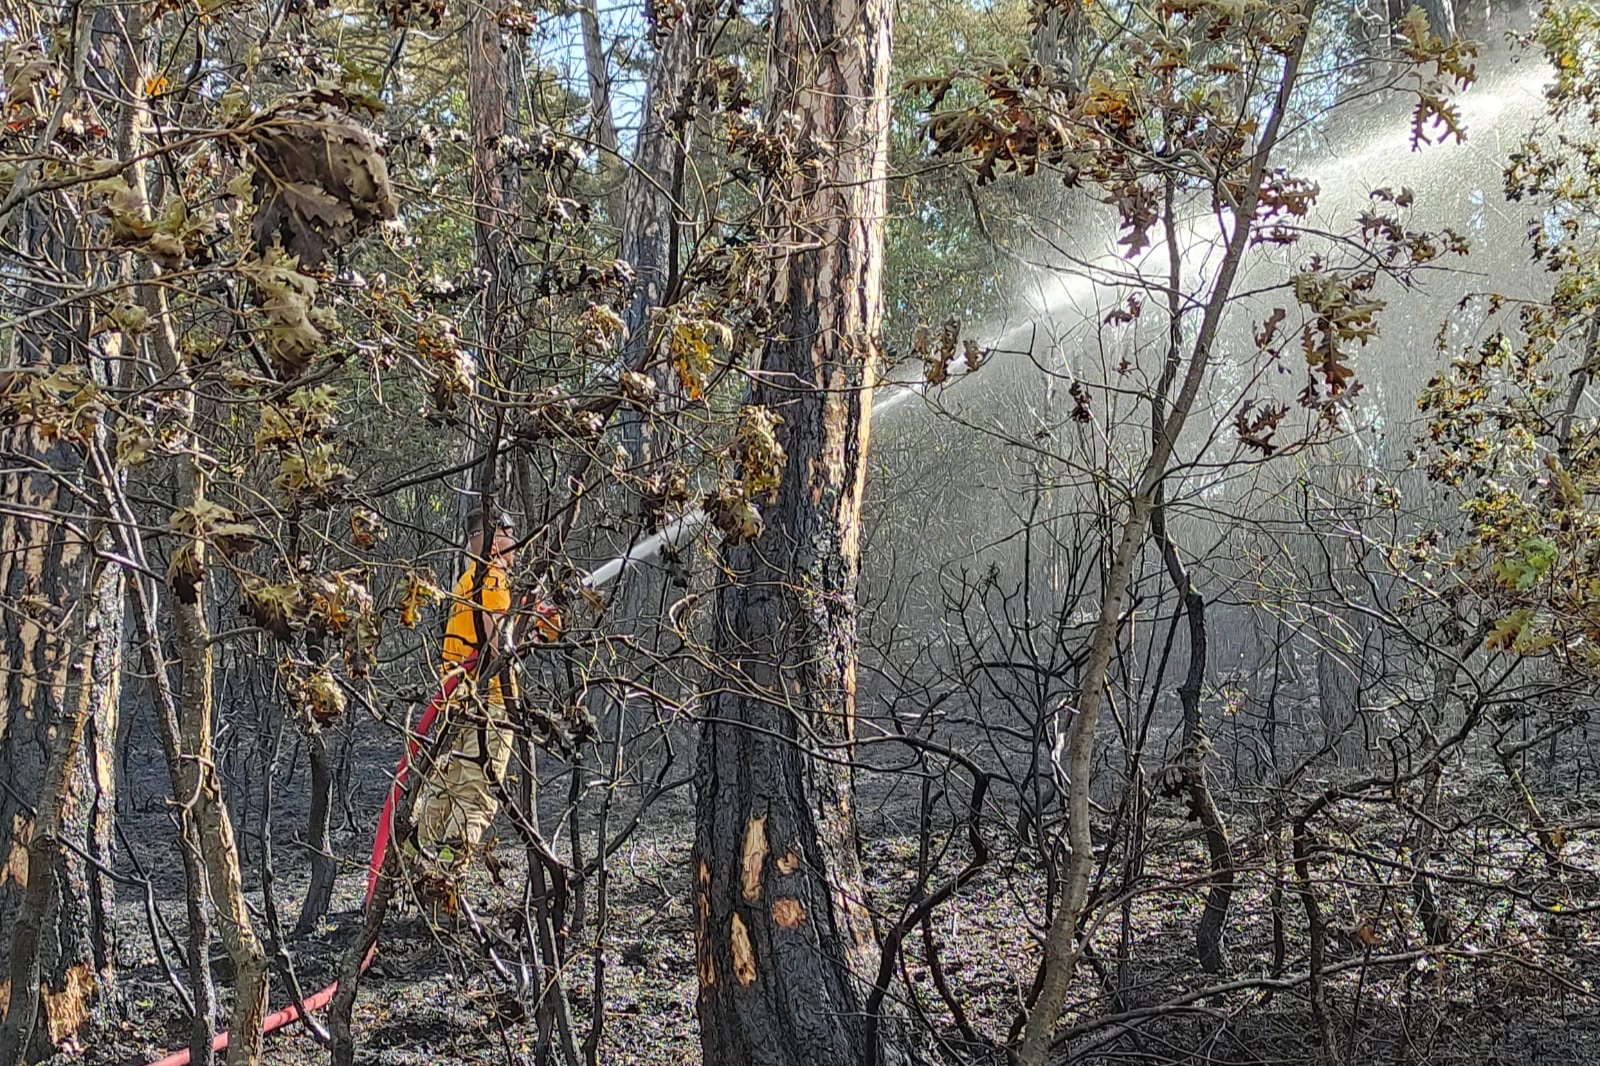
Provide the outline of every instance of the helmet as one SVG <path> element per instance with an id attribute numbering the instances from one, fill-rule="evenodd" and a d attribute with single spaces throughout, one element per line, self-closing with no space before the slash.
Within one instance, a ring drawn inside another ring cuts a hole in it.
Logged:
<path id="1" fill-rule="evenodd" d="M 465 521 L 465 532 L 468 537 L 475 535 L 482 531 L 484 519 L 484 509 L 480 506 L 474 506 L 469 512 Z M 514 532 L 515 527 L 511 517 L 507 512 L 500 512 L 498 520 L 498 529 L 509 533 Z"/>

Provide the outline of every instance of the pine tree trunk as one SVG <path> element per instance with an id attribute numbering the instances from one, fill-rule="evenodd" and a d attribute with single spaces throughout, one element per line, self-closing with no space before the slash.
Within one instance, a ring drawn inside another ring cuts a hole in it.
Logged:
<path id="1" fill-rule="evenodd" d="M 502 140 L 517 133 L 517 87 L 513 80 L 514 65 L 492 8 L 469 16 L 466 28 L 466 64 L 473 147 L 472 180 L 476 265 L 487 274 L 480 341 L 485 350 L 483 363 L 490 375 L 507 370 L 497 364 L 501 349 L 515 345 L 516 302 L 522 297 L 513 283 L 517 265 L 513 248 L 520 229 L 520 172 L 517 163 L 504 157 Z"/>
<path id="2" fill-rule="evenodd" d="M 673 264 L 672 223 L 681 187 L 681 168 L 687 146 L 689 111 L 685 96 L 698 69 L 704 18 L 693 4 L 688 11 L 663 35 L 651 71 L 642 106 L 643 121 L 627 181 L 623 185 L 619 219 L 620 255 L 635 271 L 637 288 L 625 320 L 634 343 L 642 342 L 649 309 L 662 303 Z"/>
<path id="3" fill-rule="evenodd" d="M 854 1066 L 875 1060 L 862 1010 L 862 985 L 875 972 L 877 951 L 856 853 L 848 771 L 838 764 L 854 734 L 856 615 L 860 510 L 880 338 L 888 114 L 889 6 L 885 1 L 792 0 L 774 14 L 768 113 L 795 115 L 800 143 L 809 137 L 833 146 L 817 182 L 768 189 L 793 237 L 777 290 L 784 302 L 750 399 L 782 414 L 778 435 L 787 453 L 782 482 L 756 542 L 723 549 L 730 581 L 720 588 L 714 645 L 727 674 L 715 679 L 700 740 L 694 886 L 697 903 L 701 1041 L 708 1066 Z"/>
<path id="4" fill-rule="evenodd" d="M 20 1041 L 13 1053 L 47 1051 L 85 1026 L 112 977 L 110 885 L 83 856 L 109 861 L 114 792 L 110 745 L 115 736 L 120 644 L 120 566 L 93 566 L 93 539 L 103 532 L 83 508 L 84 443 L 103 430 L 99 425 L 77 427 L 89 436 L 76 442 L 27 418 L 5 433 L 4 450 L 25 461 L 8 463 L 0 488 L 6 506 L 0 520 L 0 783 L 0 971 L 0 1010 L 7 1014 L 5 1043 Z M 41 309 L 17 335 L 16 387 L 24 374 L 87 365 L 91 351 L 81 308 L 69 303 L 52 307 L 59 295 L 53 284 L 24 290 L 22 300 Z M 46 202 L 36 201 L 22 208 L 25 246 L 64 277 L 83 276 L 82 256 L 71 237 L 50 228 Z M 10 972 L 23 976 L 28 987 L 15 987 Z M 11 375 L 0 374 L 1 390 Z"/>
<path id="5" fill-rule="evenodd" d="M 584 0 L 579 10 L 586 70 L 588 77 L 590 113 L 590 137 L 606 155 L 601 165 L 609 168 L 615 164 L 620 145 L 611 104 L 611 80 L 607 58 L 602 43 L 598 0 Z"/>
<path id="6" fill-rule="evenodd" d="M 616 198 L 616 220 L 619 227 L 619 257 L 635 271 L 635 291 L 623 317 L 628 338 L 623 363 L 636 365 L 649 342 L 650 313 L 671 299 L 678 257 L 677 221 L 684 178 L 684 166 L 692 130 L 687 96 L 699 71 L 707 13 L 693 3 L 661 35 L 641 106 L 642 124 L 629 170 Z M 643 477 L 650 475 L 654 462 L 673 452 L 669 441 L 657 439 L 656 422 L 671 427 L 681 389 L 670 367 L 661 365 L 652 372 L 658 390 L 670 400 L 664 419 L 626 411 L 619 415 L 619 430 L 631 464 Z M 626 585 L 620 615 L 625 618 L 642 615 L 652 583 L 636 578 Z"/>

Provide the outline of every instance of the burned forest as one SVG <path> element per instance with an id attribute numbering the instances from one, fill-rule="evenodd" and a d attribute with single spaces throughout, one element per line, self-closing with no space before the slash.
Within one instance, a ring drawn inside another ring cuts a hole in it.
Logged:
<path id="1" fill-rule="evenodd" d="M 0 0 L 0 1066 L 444 1066 L 1368 1066 L 1600 1066 L 1600 486 L 1600 4 L 1565 0 L 354 0 Z"/>

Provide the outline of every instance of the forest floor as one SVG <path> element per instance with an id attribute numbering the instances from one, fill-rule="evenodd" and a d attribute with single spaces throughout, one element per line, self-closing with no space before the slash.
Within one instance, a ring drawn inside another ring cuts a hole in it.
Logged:
<path id="1" fill-rule="evenodd" d="M 1400 905 L 1347 873 L 1349 889 L 1326 891 L 1331 931 L 1330 1022 L 1349 1063 L 1514 1064 L 1521 1066 L 1600 1066 L 1600 1010 L 1589 982 L 1600 985 L 1600 923 L 1590 917 L 1530 914 L 1525 908 L 1459 906 L 1471 929 L 1454 957 L 1408 956 L 1406 933 L 1382 917 Z M 1151 869 L 1163 876 L 1126 906 L 1109 908 L 1093 936 L 1094 956 L 1063 1023 L 1073 1026 L 1118 1011 L 1150 1011 L 1140 1029 L 1088 1028 L 1073 1044 L 1078 1060 L 1292 1065 L 1318 1059 L 1305 986 L 1291 982 L 1305 967 L 1304 913 L 1290 892 L 1281 908 L 1288 988 L 1262 984 L 1174 1009 L 1159 1006 L 1209 985 L 1266 978 L 1274 950 L 1273 866 L 1250 841 L 1241 845 L 1244 867 L 1229 917 L 1230 975 L 1202 976 L 1193 962 L 1193 929 L 1203 902 L 1191 884 L 1206 872 L 1203 847 L 1172 804 L 1150 823 Z M 695 1014 L 696 973 L 688 873 L 692 811 L 686 790 L 667 796 L 611 863 L 605 1020 L 597 1061 L 618 1066 L 663 1066 L 700 1061 Z M 465 935 L 441 938 L 408 906 L 393 909 L 357 1006 L 358 1062 L 376 1064 L 531 1063 L 536 1030 Z M 1039 955 L 1020 913 L 1037 913 L 1043 877 L 1025 865 L 997 860 L 935 916 L 930 928 L 945 979 L 961 1000 L 969 1028 L 986 1039 L 1005 1039 Z M 138 1066 L 186 1042 L 186 1024 L 158 963 L 137 892 L 121 889 L 118 918 L 125 1018 L 74 1060 L 93 1066 Z M 312 934 L 289 943 L 307 993 L 327 984 L 359 921 L 368 834 L 387 779 L 365 769 L 354 777 L 353 807 L 366 815 L 343 831 L 338 845 L 351 861 L 339 879 L 330 920 Z M 919 841 L 910 803 L 863 803 L 860 826 L 870 900 L 883 921 L 894 922 L 918 879 Z M 128 819 L 163 915 L 180 940 L 183 934 L 183 879 L 164 841 L 172 835 L 167 814 L 155 791 Z M 946 1049 L 977 1063 L 999 1058 L 965 1044 L 938 992 L 921 933 L 910 937 L 896 993 L 907 1016 L 928 1018 Z M 504 885 L 495 885 L 480 865 L 468 892 L 486 926 L 505 928 L 518 908 L 522 850 L 508 838 L 502 849 Z M 288 926 L 303 895 L 310 868 L 291 828 L 278 831 L 277 896 Z M 327 1054 L 297 1025 L 269 1038 L 268 1063 L 290 1066 L 327 1062 Z M 591 1029 L 592 959 L 585 953 L 569 970 L 566 985 L 578 1041 Z M 963 834 L 940 834 L 933 844 L 951 843 L 934 880 L 949 876 L 968 856 Z M 1130 947 L 1120 1003 L 1101 990 L 1116 980 L 1123 936 Z M 1361 915 L 1374 915 L 1372 944 L 1360 942 Z M 273 1007 L 285 1003 L 281 982 L 274 980 Z M 259 878 L 251 869 L 252 900 L 260 905 Z M 226 984 L 226 959 L 218 954 L 219 983 Z M 181 972 L 181 953 L 169 947 L 168 957 Z"/>

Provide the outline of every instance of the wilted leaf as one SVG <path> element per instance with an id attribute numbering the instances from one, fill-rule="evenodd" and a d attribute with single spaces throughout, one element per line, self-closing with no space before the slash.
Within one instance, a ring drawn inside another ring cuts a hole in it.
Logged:
<path id="1" fill-rule="evenodd" d="M 168 586 L 180 603 L 192 606 L 198 602 L 200 585 L 204 577 L 205 570 L 202 557 L 194 543 L 184 545 L 174 552 L 169 562 L 166 578 Z"/>
<path id="2" fill-rule="evenodd" d="M 324 334 L 317 324 L 314 304 L 319 288 L 316 280 L 300 271 L 298 260 L 273 247 L 259 259 L 242 265 L 240 271 L 255 283 L 257 305 L 267 318 L 267 352 L 280 376 L 291 381 L 304 372 L 324 339 Z"/>
<path id="3" fill-rule="evenodd" d="M 119 466 L 130 467 L 141 465 L 149 459 L 156 442 L 149 426 L 142 421 L 127 419 L 120 423 L 117 428 L 116 461 Z"/>
<path id="4" fill-rule="evenodd" d="M 744 485 L 736 481 L 724 481 L 716 491 L 707 495 L 702 502 L 702 508 L 715 528 L 723 534 L 725 541 L 731 544 L 739 544 L 755 540 L 763 531 L 764 523 L 757 507 L 751 501 Z"/>
<path id="5" fill-rule="evenodd" d="M 307 676 L 289 679 L 288 687 L 303 713 L 318 725 L 327 725 L 338 719 L 346 710 L 347 700 L 342 687 L 328 666 L 324 664 Z"/>
<path id="6" fill-rule="evenodd" d="M 420 614 L 423 608 L 443 597 L 444 593 L 427 572 L 412 570 L 407 573 L 405 590 L 402 595 L 400 617 L 401 624 L 407 628 L 414 628 L 420 620 Z"/>
<path id="7" fill-rule="evenodd" d="M 185 539 L 209 542 L 225 558 L 230 559 L 253 550 L 256 545 L 257 530 L 252 526 L 241 521 L 235 513 L 210 500 L 201 498 L 189 506 L 175 511 L 170 524 L 171 530 Z"/>
<path id="8" fill-rule="evenodd" d="M 395 218 L 398 208 L 380 141 L 352 116 L 356 101 L 340 91 L 319 89 L 292 96 L 248 120 L 239 134 L 253 155 L 252 189 L 254 204 L 253 233 L 257 254 L 265 257 L 276 244 L 305 269 L 320 268 L 330 251 L 344 247 L 375 222 Z"/>
<path id="9" fill-rule="evenodd" d="M 297 582 L 272 584 L 255 577 L 243 579 L 240 586 L 240 613 L 281 641 L 292 641 L 294 629 L 301 621 L 304 608 L 303 590 Z"/>
<path id="10" fill-rule="evenodd" d="M 371 550 L 376 547 L 377 543 L 387 537 L 387 528 L 377 513 L 368 507 L 360 506 L 352 508 L 349 517 L 352 545 L 361 550 Z"/>
<path id="11" fill-rule="evenodd" d="M 729 451 L 730 456 L 739 466 L 741 479 L 746 493 L 753 498 L 765 495 L 770 499 L 774 497 L 781 482 L 786 455 L 774 432 L 783 420 L 768 408 L 760 405 L 747 405 L 740 409 L 739 425 Z"/>

